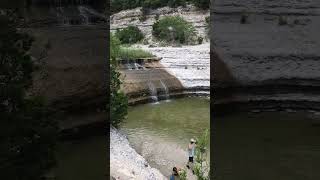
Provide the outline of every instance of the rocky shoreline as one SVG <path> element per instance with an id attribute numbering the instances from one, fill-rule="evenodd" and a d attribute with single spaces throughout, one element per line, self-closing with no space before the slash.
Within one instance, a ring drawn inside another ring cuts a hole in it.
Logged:
<path id="1" fill-rule="evenodd" d="M 146 160 L 133 149 L 130 145 L 127 137 L 120 132 L 114 128 L 110 128 L 110 177 L 113 179 L 118 179 L 125 180 L 134 179 L 157 180 L 163 180 L 167 179 L 161 174 L 159 170 L 151 167 Z"/>

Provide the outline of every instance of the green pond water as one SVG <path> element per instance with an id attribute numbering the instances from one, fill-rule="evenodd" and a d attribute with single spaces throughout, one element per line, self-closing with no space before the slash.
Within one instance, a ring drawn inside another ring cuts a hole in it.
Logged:
<path id="1" fill-rule="evenodd" d="M 57 166 L 53 170 L 53 174 L 56 176 L 57 180 L 103 180 L 107 179 L 106 171 L 106 154 L 107 142 L 105 136 L 96 136 L 83 139 L 76 141 L 71 141 L 61 142 L 58 144 L 56 156 L 58 162 Z"/>
<path id="2" fill-rule="evenodd" d="M 243 113 L 214 118 L 214 148 L 213 159 L 214 159 L 216 179 L 220 180 L 315 180 L 320 179 L 319 169 L 320 165 L 320 124 L 319 117 L 315 119 L 310 117 L 313 113 L 303 112 L 294 113 L 280 112 L 267 112 L 265 113 L 252 114 Z"/>
<path id="3" fill-rule="evenodd" d="M 160 170 L 166 176 L 170 175 L 174 166 L 185 167 L 188 157 L 187 148 L 190 138 L 195 138 L 201 136 L 205 129 L 210 127 L 210 102 L 208 98 L 191 97 L 189 98 L 184 98 L 167 101 L 160 101 L 160 103 L 154 104 L 146 104 L 130 107 L 128 113 L 128 118 L 121 126 L 120 130 L 127 135 L 131 146 L 150 163 L 151 166 Z M 210 158 L 210 153 L 208 153 L 208 158 Z M 209 148 L 207 152 L 211 152 Z"/>

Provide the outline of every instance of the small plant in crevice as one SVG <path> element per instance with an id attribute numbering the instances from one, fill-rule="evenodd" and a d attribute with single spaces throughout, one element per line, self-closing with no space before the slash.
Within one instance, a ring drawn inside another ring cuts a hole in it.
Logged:
<path id="1" fill-rule="evenodd" d="M 278 25 L 283 26 L 283 25 L 287 25 L 288 23 L 287 18 L 284 16 L 279 16 L 278 19 Z"/>
<path id="2" fill-rule="evenodd" d="M 147 20 L 147 16 L 150 12 L 150 8 L 144 7 L 143 6 L 140 10 L 141 12 L 141 16 L 139 18 L 140 21 L 143 22 Z"/>
<path id="3" fill-rule="evenodd" d="M 243 12 L 241 15 L 240 22 L 242 24 L 248 24 L 249 22 L 249 16 L 247 12 Z"/>
<path id="4" fill-rule="evenodd" d="M 155 20 L 158 21 L 160 17 L 160 15 L 158 14 L 155 15 Z"/>
<path id="5" fill-rule="evenodd" d="M 205 26 L 207 36 L 210 37 L 211 31 L 211 26 L 210 19 L 211 21 L 210 16 L 208 16 L 205 18 L 205 22 L 206 28 Z"/>
<path id="6" fill-rule="evenodd" d="M 202 44 L 203 42 L 203 37 L 199 36 L 198 39 L 198 44 Z"/>

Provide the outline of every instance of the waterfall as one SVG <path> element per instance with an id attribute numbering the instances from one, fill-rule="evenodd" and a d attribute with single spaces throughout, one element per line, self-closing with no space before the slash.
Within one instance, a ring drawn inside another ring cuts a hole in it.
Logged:
<path id="1" fill-rule="evenodd" d="M 137 70 L 141 69 L 144 70 L 146 68 L 144 67 L 138 63 L 134 63 L 135 69 Z"/>
<path id="2" fill-rule="evenodd" d="M 98 17 L 104 19 L 106 19 L 106 16 L 104 14 L 100 13 L 99 13 L 96 11 L 94 9 L 83 6 L 79 6 L 79 9 L 80 7 L 83 11 L 87 11 L 86 12 Z"/>
<path id="3" fill-rule="evenodd" d="M 78 9 L 80 13 L 80 15 L 82 18 L 82 22 L 86 25 L 90 24 L 89 23 L 89 18 L 87 14 L 84 6 L 78 6 Z"/>
<path id="4" fill-rule="evenodd" d="M 58 18 L 60 19 L 62 24 L 65 25 L 70 25 L 70 21 L 68 17 L 66 15 L 65 17 L 65 12 L 64 7 L 61 6 L 61 3 L 57 8 L 56 6 L 56 10 L 57 14 L 56 12 Z"/>
<path id="5" fill-rule="evenodd" d="M 154 102 L 158 102 L 157 90 L 155 86 L 152 82 L 149 82 L 148 85 L 150 93 L 151 96 L 150 96 Z"/>
<path id="6" fill-rule="evenodd" d="M 165 84 L 161 79 L 160 82 L 164 90 L 165 95 L 164 93 L 165 97 L 165 98 L 167 101 L 170 97 L 169 96 L 169 90 Z"/>
<path id="7" fill-rule="evenodd" d="M 126 63 L 126 66 L 128 70 L 140 70 L 140 69 L 144 70 L 145 68 L 141 65 L 135 62 L 131 63 Z"/>
<path id="8" fill-rule="evenodd" d="M 56 14 L 57 17 L 60 21 L 62 25 L 88 25 L 92 24 L 99 23 L 99 21 L 104 21 L 107 19 L 104 15 L 97 12 L 93 9 L 84 5 L 72 6 L 63 6 L 63 3 L 62 5 L 60 0 L 56 2 L 56 7 L 54 7 Z M 78 4 L 79 3 L 85 4 L 87 2 L 82 1 L 81 3 L 79 0 Z"/>
<path id="9" fill-rule="evenodd" d="M 126 66 L 128 70 L 132 70 L 131 64 L 130 63 L 126 63 Z"/>
<path id="10" fill-rule="evenodd" d="M 137 70 L 139 69 L 139 65 L 136 63 L 134 63 L 134 67 L 136 71 Z"/>

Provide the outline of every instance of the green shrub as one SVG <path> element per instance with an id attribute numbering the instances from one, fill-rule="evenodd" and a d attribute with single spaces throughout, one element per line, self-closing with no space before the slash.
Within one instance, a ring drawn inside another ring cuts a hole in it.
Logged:
<path id="1" fill-rule="evenodd" d="M 193 169 L 198 180 L 209 180 L 210 172 L 210 166 L 208 163 L 207 156 L 207 152 L 208 154 L 207 148 L 209 145 L 210 140 L 209 139 L 210 136 L 209 131 L 207 128 L 200 138 L 197 139 L 197 144 L 195 162 L 194 167 Z"/>
<path id="2" fill-rule="evenodd" d="M 142 5 L 143 8 L 148 8 L 155 9 L 161 7 L 166 6 L 166 2 L 165 4 L 164 0 L 143 0 Z"/>
<path id="3" fill-rule="evenodd" d="M 169 7 L 175 8 L 179 6 L 186 6 L 186 0 L 169 0 L 167 4 Z"/>
<path id="4" fill-rule="evenodd" d="M 125 94 L 121 91 L 120 91 L 122 82 L 120 78 L 121 74 L 118 69 L 118 65 L 117 60 L 120 56 L 121 52 L 120 40 L 112 34 L 110 34 L 110 87 L 110 102 L 111 103 L 106 106 L 108 112 L 110 112 L 110 124 L 115 127 L 117 128 L 122 121 L 126 118 L 128 105 L 128 100 Z"/>
<path id="5" fill-rule="evenodd" d="M 32 87 L 33 77 L 32 75 L 35 71 L 34 63 L 29 53 L 34 39 L 27 34 L 23 33 L 18 30 L 19 24 L 19 17 L 14 13 L 9 16 L 4 15 L 0 15 L 0 107 L 0 129 L 1 133 L 0 150 L 0 158 L 1 162 L 0 169 L 0 179 L 39 180 L 43 174 L 51 168 L 55 162 L 55 146 L 58 135 L 58 122 L 49 117 L 49 111 L 43 98 L 36 96 L 27 95 L 28 88 Z"/>
<path id="6" fill-rule="evenodd" d="M 152 32 L 153 36 L 154 36 L 160 40 L 163 40 L 168 42 L 186 44 L 193 44 L 196 42 L 197 34 L 196 36 L 196 31 L 192 24 L 188 22 L 181 17 L 177 16 L 170 16 L 162 19 L 153 24 L 153 30 Z"/>
<path id="7" fill-rule="evenodd" d="M 114 34 L 110 33 L 110 59 L 116 59 L 119 55 L 121 42 L 120 41 Z"/>
<path id="8" fill-rule="evenodd" d="M 187 173 L 185 169 L 181 169 L 179 173 L 180 180 L 187 180 Z"/>
<path id="9" fill-rule="evenodd" d="M 117 30 L 117 32 L 115 34 L 116 37 L 120 40 L 122 44 L 131 44 L 136 43 L 144 38 L 144 36 L 143 34 L 138 27 L 133 26 L 129 26 L 121 30 Z"/>

